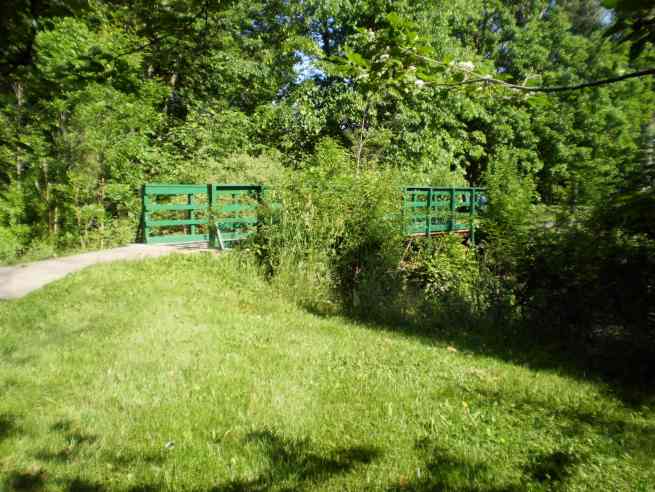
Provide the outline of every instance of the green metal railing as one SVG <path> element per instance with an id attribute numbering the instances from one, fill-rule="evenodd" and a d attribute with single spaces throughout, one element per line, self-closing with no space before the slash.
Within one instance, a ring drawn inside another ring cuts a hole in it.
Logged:
<path id="1" fill-rule="evenodd" d="M 431 236 L 450 232 L 467 233 L 474 241 L 477 210 L 483 201 L 484 188 L 452 187 L 433 187 L 411 186 L 403 189 L 403 203 L 404 233 L 409 236 Z"/>
<path id="2" fill-rule="evenodd" d="M 220 185 L 208 184 L 209 201 L 212 212 L 213 225 L 210 229 L 210 238 L 209 242 L 211 247 L 219 247 L 223 249 L 230 249 L 232 245 L 252 235 L 255 231 L 259 223 L 258 210 L 262 202 L 262 197 L 264 190 L 263 186 L 246 184 L 241 185 L 237 184 Z"/>
<path id="3" fill-rule="evenodd" d="M 148 244 L 177 243 L 200 241 L 207 241 L 209 237 L 209 214 L 208 189 L 207 185 L 157 184 L 145 184 L 142 189 L 142 221 L 144 242 Z M 184 213 L 184 218 L 179 218 L 180 212 Z"/>
<path id="4" fill-rule="evenodd" d="M 148 244 L 169 244 L 202 241 L 209 241 L 210 245 L 228 250 L 233 244 L 246 238 L 254 233 L 258 224 L 257 209 L 264 191 L 262 185 L 238 184 L 219 185 L 147 184 L 142 187 L 142 213 L 143 241 Z M 185 217 L 179 217 L 182 211 Z"/>
<path id="5" fill-rule="evenodd" d="M 168 244 L 201 241 L 209 241 L 211 246 L 227 249 L 252 235 L 262 221 L 259 212 L 266 201 L 267 189 L 261 185 L 247 184 L 218 184 L 196 185 L 170 184 L 145 184 L 142 189 L 142 221 L 144 242 L 148 244 Z M 430 236 L 453 232 L 467 234 L 473 241 L 475 236 L 475 221 L 477 209 L 482 202 L 484 189 L 478 188 L 457 188 L 410 186 L 403 189 L 403 203 L 402 208 L 404 235 L 409 236 Z"/>

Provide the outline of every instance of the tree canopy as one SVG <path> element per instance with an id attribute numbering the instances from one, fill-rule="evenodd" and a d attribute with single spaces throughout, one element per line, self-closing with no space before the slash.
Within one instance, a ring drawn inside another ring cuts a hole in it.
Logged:
<path id="1" fill-rule="evenodd" d="M 67 1 L 4 2 L 0 29 L 5 40 L 0 53 L 0 228 L 18 249 L 43 240 L 62 247 L 125 239 L 134 234 L 138 212 L 136 189 L 145 181 L 205 182 L 210 175 L 229 179 L 230 170 L 253 166 L 263 179 L 281 168 L 296 169 L 311 167 L 319 145 L 327 139 L 346 150 L 352 170 L 399 168 L 417 183 L 480 185 L 506 169 L 536 189 L 531 199 L 551 205 L 593 204 L 652 175 L 654 90 L 653 13 L 651 2 L 582 0 L 551 1 L 457 0 L 370 0 L 214 2 L 194 0 L 152 2 L 96 0 Z M 541 88 L 579 88 L 545 93 Z"/>

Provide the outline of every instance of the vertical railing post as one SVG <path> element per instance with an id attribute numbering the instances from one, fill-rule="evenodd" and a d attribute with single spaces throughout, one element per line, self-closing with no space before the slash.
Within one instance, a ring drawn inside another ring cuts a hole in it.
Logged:
<path id="1" fill-rule="evenodd" d="M 193 205 L 194 203 L 193 194 L 187 194 L 187 205 Z M 193 220 L 194 216 L 194 211 L 190 208 L 187 212 L 187 217 L 189 220 Z M 190 227 L 189 231 L 191 235 L 195 235 L 196 233 L 196 226 L 194 225 L 190 225 Z"/>
<path id="2" fill-rule="evenodd" d="M 431 225 L 432 197 L 433 190 L 430 186 L 428 189 L 428 195 L 426 205 L 427 203 L 426 214 L 426 237 L 430 236 L 431 229 Z"/>
<path id="3" fill-rule="evenodd" d="M 413 191 L 410 196 L 410 202 L 412 203 L 411 210 L 411 219 L 412 227 L 411 229 L 412 233 L 417 232 L 419 231 L 415 231 L 417 222 L 416 208 L 416 204 L 417 200 L 416 197 L 416 193 L 417 192 Z"/>
<path id="4" fill-rule="evenodd" d="M 268 206 L 267 199 L 268 191 L 265 185 L 260 184 L 258 188 L 258 195 L 257 226 L 258 233 L 262 224 L 263 226 L 263 221 L 262 212 L 266 212 L 269 216 L 271 226 L 272 224 L 272 215 L 271 210 Z"/>
<path id="5" fill-rule="evenodd" d="M 406 203 L 407 189 L 403 187 L 402 191 L 401 200 L 401 218 L 402 230 L 403 236 L 406 236 L 408 231 L 407 224 L 405 208 L 406 210 Z"/>
<path id="6" fill-rule="evenodd" d="M 451 186 L 450 193 L 450 210 L 449 226 L 448 228 L 451 233 L 454 229 L 454 225 L 455 203 L 455 190 L 454 186 Z"/>
<path id="7" fill-rule="evenodd" d="M 209 240 L 209 246 L 213 248 L 216 246 L 216 222 L 214 216 L 214 184 L 207 184 L 208 204 L 207 217 Z"/>
<path id="8" fill-rule="evenodd" d="M 142 213 L 143 235 L 144 243 L 148 244 L 150 239 L 149 228 L 148 224 L 149 218 L 148 210 L 149 206 L 149 201 L 147 193 L 147 185 L 143 184 L 141 192 L 142 196 Z"/>
<path id="9" fill-rule="evenodd" d="M 476 210 L 475 210 L 477 198 L 476 200 L 476 188 L 472 187 L 470 191 L 470 231 L 469 236 L 471 245 L 474 246 L 475 244 L 475 216 Z"/>

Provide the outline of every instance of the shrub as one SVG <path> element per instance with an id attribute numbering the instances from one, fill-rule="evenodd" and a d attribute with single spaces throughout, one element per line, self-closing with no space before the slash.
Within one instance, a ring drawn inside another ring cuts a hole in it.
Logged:
<path id="1" fill-rule="evenodd" d="M 655 371 L 652 362 L 655 354 L 655 241 L 644 235 L 628 234 L 621 229 L 603 230 L 590 223 L 576 225 L 567 230 L 545 231 L 535 236 L 519 263 L 517 270 L 517 298 L 523 309 L 533 337 L 556 342 L 578 349 L 599 361 L 610 372 L 647 374 Z"/>
<path id="2" fill-rule="evenodd" d="M 0 226 L 0 262 L 4 263 L 8 263 L 16 260 L 23 246 L 22 242 L 17 234 L 10 228 Z"/>
<path id="3" fill-rule="evenodd" d="M 45 238 L 41 239 L 39 238 L 32 241 L 26 249 L 20 259 L 23 262 L 29 262 L 42 260 L 56 256 L 57 250 L 56 246 L 53 241 Z"/>
<path id="4" fill-rule="evenodd" d="M 241 153 L 232 154 L 217 162 L 212 165 L 208 166 L 201 180 L 199 180 L 200 177 L 196 175 L 193 182 L 232 183 L 253 183 L 271 186 L 279 181 L 284 172 L 280 157 L 277 153 L 271 151 L 257 156 Z"/>
<path id="5" fill-rule="evenodd" d="M 397 269 L 402 247 L 399 211 L 400 197 L 400 185 L 391 172 L 367 172 L 357 175 L 349 172 L 349 161 L 344 150 L 332 142 L 323 141 L 313 161 L 307 163 L 303 170 L 290 173 L 271 193 L 270 199 L 278 204 L 273 217 L 260 231 L 255 243 L 257 257 L 269 276 L 285 291 L 301 303 L 313 309 L 333 311 L 340 308 L 352 310 L 366 302 L 373 302 L 373 296 L 366 296 L 364 285 L 371 285 L 370 275 Z"/>
<path id="6" fill-rule="evenodd" d="M 534 204 L 536 200 L 536 194 L 533 180 L 522 172 L 516 157 L 507 152 L 501 152 L 485 176 L 486 193 L 488 200 L 483 216 L 481 237 L 485 239 L 497 273 L 501 275 L 506 275 L 514 269 L 513 261 L 521 256 L 534 224 Z"/>

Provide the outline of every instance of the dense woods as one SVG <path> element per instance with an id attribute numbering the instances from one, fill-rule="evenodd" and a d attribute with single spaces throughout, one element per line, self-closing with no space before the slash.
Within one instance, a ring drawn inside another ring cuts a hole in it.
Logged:
<path id="1" fill-rule="evenodd" d="M 261 182 L 277 185 L 284 208 L 276 222 L 255 240 L 252 250 L 269 275 L 314 309 L 331 309 L 335 303 L 354 313 L 442 323 L 500 321 L 514 337 L 518 325 L 530 327 L 529 337 L 553 337 L 597 355 L 607 343 L 622 365 L 630 358 L 640 376 L 650 373 L 655 320 L 655 97 L 652 73 L 655 62 L 652 2 L 580 0 L 392 0 L 114 1 L 8 0 L 1 6 L 0 95 L 0 261 L 38 258 L 73 249 L 99 248 L 133 241 L 137 237 L 140 211 L 138 188 L 145 182 Z M 382 220 L 396 202 L 395 190 L 402 184 L 487 186 L 489 202 L 476 255 L 452 239 L 406 247 L 393 224 Z M 566 89 L 596 81 L 589 87 Z"/>

